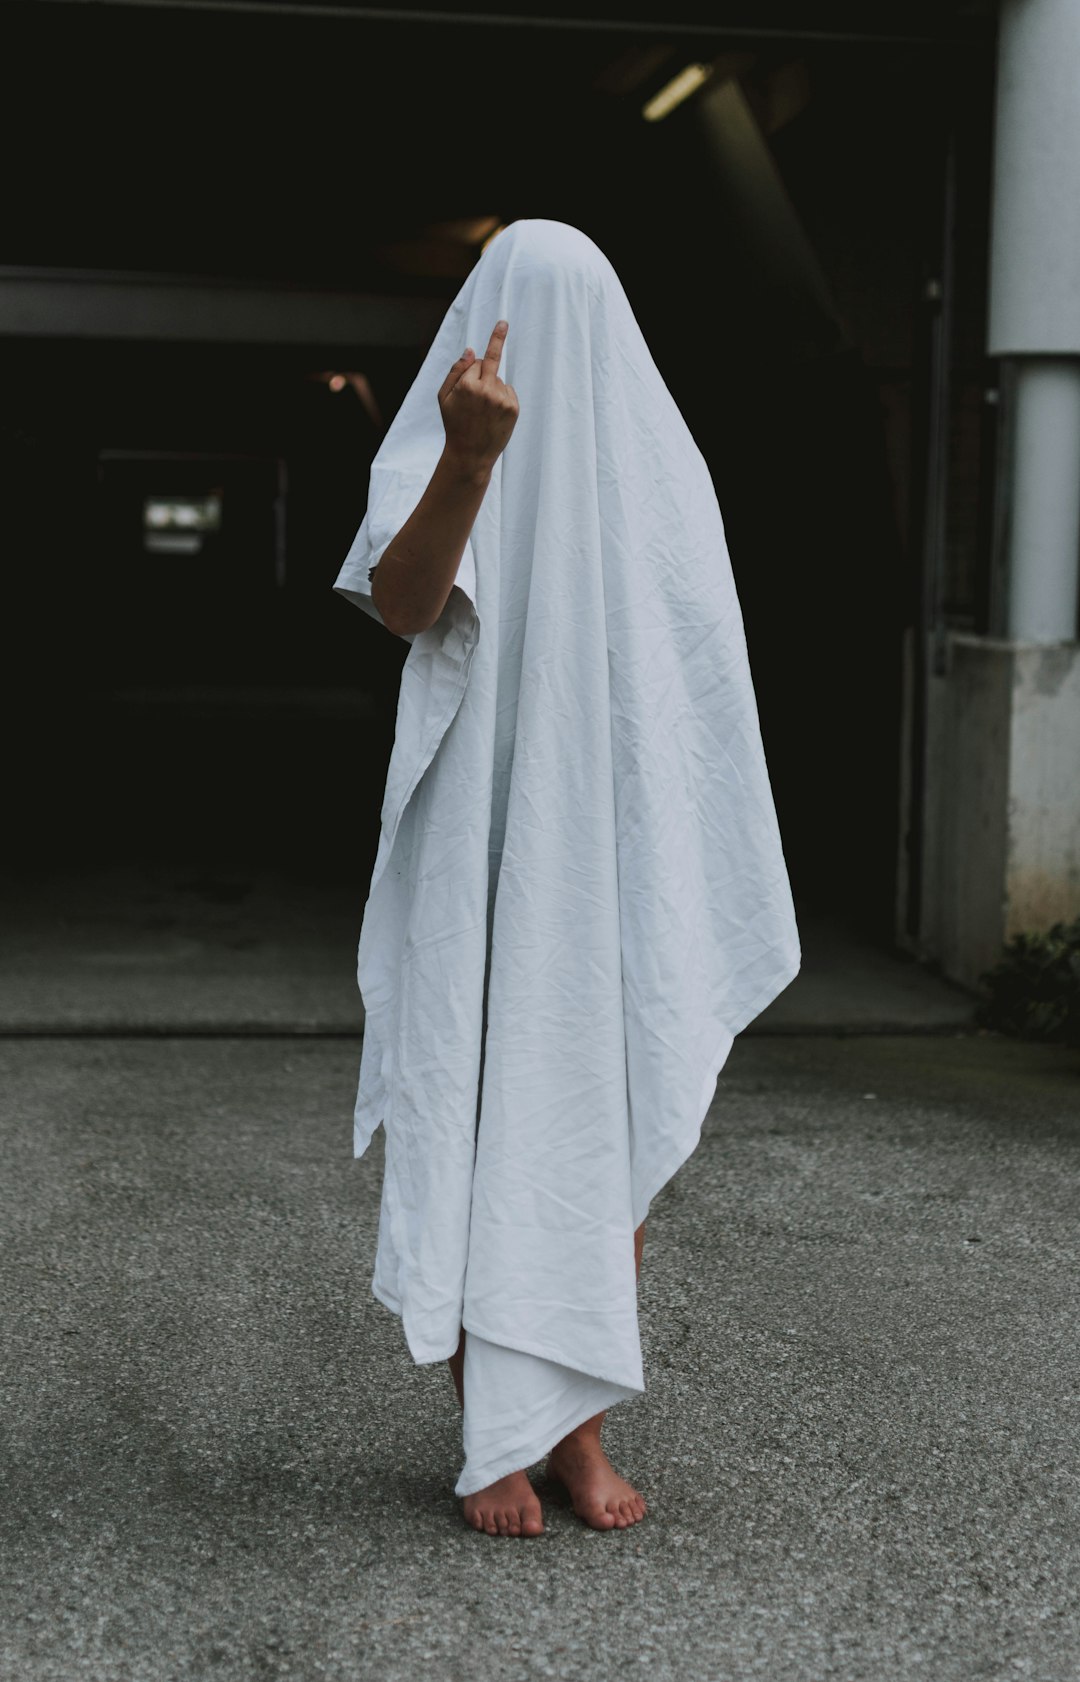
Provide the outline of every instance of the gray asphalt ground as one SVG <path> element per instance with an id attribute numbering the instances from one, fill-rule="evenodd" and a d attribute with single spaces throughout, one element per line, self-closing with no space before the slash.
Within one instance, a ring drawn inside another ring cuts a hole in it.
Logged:
<path id="1" fill-rule="evenodd" d="M 359 1048 L 351 1040 L 10 1038 L 0 1046 L 4 1088 L 3 1261 L 4 1566 L 0 1674 L 13 1682 L 149 1682 L 177 1678 L 443 1679 L 636 1676 L 684 1682 L 1029 1679 L 1068 1682 L 1080 1676 L 1079 1365 L 1080 1054 L 937 1027 L 927 1035 L 744 1034 L 732 1049 L 698 1151 L 652 1207 L 640 1293 L 647 1393 L 609 1416 L 608 1451 L 650 1500 L 649 1518 L 623 1534 L 588 1531 L 538 1475 L 549 1527 L 537 1540 L 488 1538 L 466 1529 L 451 1490 L 460 1464 L 459 1421 L 446 1369 L 412 1365 L 397 1320 L 370 1296 L 382 1152 L 352 1161 L 350 1117 Z"/>

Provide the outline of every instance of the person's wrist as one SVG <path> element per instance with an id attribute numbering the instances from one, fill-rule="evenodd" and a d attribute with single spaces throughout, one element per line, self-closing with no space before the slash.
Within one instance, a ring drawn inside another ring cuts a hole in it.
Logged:
<path id="1" fill-rule="evenodd" d="M 447 472 L 454 478 L 460 482 L 472 485 L 486 484 L 490 479 L 494 463 L 493 459 L 476 453 L 458 448 L 447 442 L 444 447 L 442 460 Z"/>

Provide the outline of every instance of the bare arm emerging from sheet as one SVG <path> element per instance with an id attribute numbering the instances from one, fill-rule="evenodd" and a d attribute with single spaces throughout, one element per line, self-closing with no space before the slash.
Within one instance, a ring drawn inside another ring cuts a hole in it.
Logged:
<path id="1" fill-rule="evenodd" d="M 435 623 L 444 608 L 496 460 L 511 435 L 519 412 L 515 389 L 499 379 L 497 371 L 509 324 L 497 322 L 483 359 L 478 361 L 470 348 L 453 364 L 438 394 L 446 437 L 443 453 L 416 508 L 372 572 L 372 599 L 387 627 L 396 634 L 418 633 Z"/>

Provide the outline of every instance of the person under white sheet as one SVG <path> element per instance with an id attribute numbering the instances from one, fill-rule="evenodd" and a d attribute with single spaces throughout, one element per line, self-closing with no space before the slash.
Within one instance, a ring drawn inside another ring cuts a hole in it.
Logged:
<path id="1" fill-rule="evenodd" d="M 463 1411 L 464 1463 L 456 1485 L 467 1522 L 486 1534 L 539 1535 L 544 1518 L 527 1469 L 544 1458 L 586 1524 L 623 1530 L 645 1516 L 645 1499 L 611 1467 L 600 1442 L 605 1410 L 644 1391 L 636 1294 L 649 1203 L 694 1150 L 734 1037 L 798 974 L 801 952 L 721 513 L 708 468 L 652 358 L 615 269 L 589 235 L 561 221 L 532 217 L 510 224 L 484 251 L 451 305 L 371 465 L 367 510 L 334 587 L 407 642 L 377 855 L 360 933 L 357 975 L 366 1015 L 352 1147 L 359 1158 L 382 1122 L 387 1150 L 372 1291 L 401 1319 L 415 1361 L 449 1360 Z"/>

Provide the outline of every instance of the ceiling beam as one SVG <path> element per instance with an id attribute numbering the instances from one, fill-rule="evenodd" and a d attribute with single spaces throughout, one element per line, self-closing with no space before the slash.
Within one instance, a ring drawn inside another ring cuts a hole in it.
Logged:
<path id="1" fill-rule="evenodd" d="M 0 337 L 35 337 L 303 345 L 314 344 L 411 348 L 427 346 L 446 312 L 447 300 L 373 295 L 338 289 L 310 288 L 166 274 L 0 267 Z"/>
<path id="2" fill-rule="evenodd" d="M 93 6 L 103 10 L 129 8 L 174 11 L 202 11 L 312 18 L 354 19 L 389 24 L 414 25 L 420 23 L 471 28 L 502 28 L 699 38 L 834 42 L 920 45 L 970 42 L 974 36 L 971 23 L 958 25 L 951 13 L 943 25 L 919 28 L 830 28 L 803 24 L 723 23 L 628 17 L 619 19 L 593 16 L 534 15 L 353 4 L 346 0 L 21 0 L 24 5 L 56 4 Z"/>

